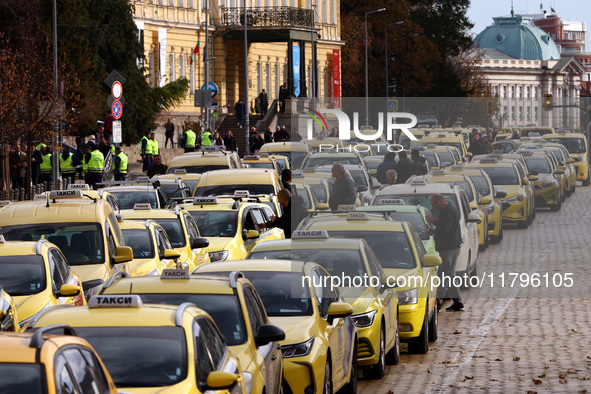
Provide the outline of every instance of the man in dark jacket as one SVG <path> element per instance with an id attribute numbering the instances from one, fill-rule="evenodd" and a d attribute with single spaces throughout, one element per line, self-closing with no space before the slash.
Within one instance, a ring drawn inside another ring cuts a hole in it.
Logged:
<path id="1" fill-rule="evenodd" d="M 224 136 L 224 145 L 228 151 L 237 151 L 236 139 L 235 138 L 231 130 L 227 130 L 225 138 Z"/>
<path id="2" fill-rule="evenodd" d="M 273 142 L 273 132 L 271 131 L 271 127 L 267 127 L 267 128 L 264 133 L 264 141 L 265 143 L 269 143 Z"/>
<path id="3" fill-rule="evenodd" d="M 307 211 L 303 203 L 303 199 L 298 196 L 292 196 L 288 189 L 282 189 L 277 195 L 278 201 L 284 209 L 284 213 L 279 219 L 274 216 L 271 216 L 269 222 L 259 224 L 260 229 L 275 227 L 283 229 L 286 238 L 291 238 L 292 232 L 297 226 L 306 216 Z"/>
<path id="4" fill-rule="evenodd" d="M 464 309 L 460 294 L 460 289 L 454 280 L 457 261 L 462 243 L 462 239 L 460 225 L 460 216 L 456 209 L 450 204 L 445 199 L 441 194 L 433 194 L 430 198 L 431 207 L 440 213 L 437 220 L 432 216 L 428 214 L 426 218 L 428 222 L 433 223 L 436 227 L 434 231 L 435 246 L 442 260 L 442 263 L 438 270 L 438 275 L 440 279 L 440 285 L 438 288 L 438 298 L 453 298 L 453 304 L 445 310 L 449 311 L 463 311 Z"/>
<path id="5" fill-rule="evenodd" d="M 156 175 L 163 175 L 167 173 L 167 171 L 168 167 L 162 163 L 162 159 L 160 155 L 159 156 L 158 154 L 153 156 L 154 160 L 154 164 L 147 169 L 147 175 L 150 179 L 151 178 Z"/>
<path id="6" fill-rule="evenodd" d="M 391 169 L 395 169 L 396 164 L 395 159 L 397 154 L 393 152 L 387 152 L 384 157 L 384 161 L 378 166 L 376 176 L 378 181 L 382 184 L 386 184 L 387 182 L 386 172 Z"/>
<path id="7" fill-rule="evenodd" d="M 273 137 L 275 142 L 288 141 L 290 140 L 290 137 L 288 132 L 287 131 L 285 126 L 282 126 L 280 130 L 276 131 Z"/>
<path id="8" fill-rule="evenodd" d="M 341 205 L 348 205 L 355 204 L 356 200 L 356 190 L 354 182 L 346 173 L 343 165 L 339 163 L 335 163 L 332 168 L 332 174 L 335 179 L 329 198 L 329 206 L 332 211 L 337 211 L 340 204 Z"/>
<path id="9" fill-rule="evenodd" d="M 261 115 L 264 117 L 266 115 L 268 108 L 268 97 L 266 92 L 265 89 L 262 89 L 262 91 L 259 95 L 258 97 L 259 99 L 261 110 Z"/>
<path id="10" fill-rule="evenodd" d="M 397 174 L 397 183 L 401 184 L 406 182 L 410 176 L 414 175 L 416 170 L 415 168 L 415 164 L 407 155 L 406 151 L 402 151 L 398 153 L 399 157 L 399 160 L 395 167 Z"/>
<path id="11" fill-rule="evenodd" d="M 24 188 L 26 184 L 25 181 L 27 162 L 27 157 L 25 153 L 21 152 L 21 148 L 19 144 L 15 143 L 12 150 L 9 154 L 10 175 L 12 182 L 12 188 L 17 189 Z"/>
<path id="12" fill-rule="evenodd" d="M 412 150 L 411 151 L 411 161 L 412 159 L 414 166 L 414 170 L 415 168 L 413 175 L 426 175 L 428 172 L 428 170 L 425 157 L 420 155 L 419 150 L 415 149 L 414 149 Z"/>
<path id="13" fill-rule="evenodd" d="M 241 129 L 243 126 L 243 122 L 245 117 L 246 111 L 246 107 L 244 102 L 240 99 L 239 99 L 234 108 L 235 112 L 235 115 L 237 119 L 238 125 Z"/>

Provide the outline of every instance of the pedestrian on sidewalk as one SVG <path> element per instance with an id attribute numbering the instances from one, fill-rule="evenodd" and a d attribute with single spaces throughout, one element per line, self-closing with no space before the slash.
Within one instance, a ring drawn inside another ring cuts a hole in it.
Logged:
<path id="1" fill-rule="evenodd" d="M 174 148 L 174 135 L 175 127 L 174 123 L 172 123 L 170 117 L 164 125 L 165 129 L 165 138 L 166 136 L 165 144 L 165 148 L 167 148 L 168 141 L 170 140 L 171 144 L 171 148 Z"/>
<path id="2" fill-rule="evenodd" d="M 261 109 L 261 115 L 264 117 L 266 115 L 268 108 L 268 97 L 266 92 L 265 89 L 262 89 L 262 90 L 258 97 L 259 97 L 259 101 Z"/>
<path id="3" fill-rule="evenodd" d="M 235 115 L 237 119 L 237 123 L 240 128 L 243 128 L 243 124 L 246 112 L 246 110 L 245 103 L 241 100 L 243 99 L 239 99 L 236 103 L 234 108 L 235 112 Z"/>

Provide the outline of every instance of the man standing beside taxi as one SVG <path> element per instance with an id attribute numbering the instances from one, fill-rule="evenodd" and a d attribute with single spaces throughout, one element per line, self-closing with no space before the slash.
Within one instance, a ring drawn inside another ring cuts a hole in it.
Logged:
<path id="1" fill-rule="evenodd" d="M 462 243 L 462 239 L 460 227 L 460 216 L 454 207 L 446 201 L 444 197 L 440 194 L 433 194 L 430 198 L 431 207 L 440 213 L 437 220 L 431 215 L 427 215 L 426 220 L 436 226 L 434 233 L 436 248 L 442 260 L 442 263 L 438 271 L 438 275 L 440 279 L 440 284 L 438 290 L 438 308 L 440 307 L 442 298 L 452 298 L 453 304 L 445 310 L 455 312 L 464 310 L 464 306 L 461 299 L 459 287 L 454 285 L 454 281 L 456 265 Z"/>
<path id="2" fill-rule="evenodd" d="M 337 211 L 340 204 L 341 205 L 350 205 L 355 204 L 357 195 L 356 194 L 356 189 L 354 183 L 346 173 L 343 165 L 339 163 L 334 163 L 332 169 L 332 174 L 335 180 L 329 199 L 329 206 L 332 211 Z"/>

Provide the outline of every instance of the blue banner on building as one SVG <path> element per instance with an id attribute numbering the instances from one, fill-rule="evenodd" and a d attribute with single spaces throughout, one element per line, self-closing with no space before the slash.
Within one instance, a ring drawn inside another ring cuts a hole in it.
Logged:
<path id="1" fill-rule="evenodd" d="M 293 63 L 294 89 L 292 97 L 298 97 L 300 94 L 300 46 L 293 46 Z"/>

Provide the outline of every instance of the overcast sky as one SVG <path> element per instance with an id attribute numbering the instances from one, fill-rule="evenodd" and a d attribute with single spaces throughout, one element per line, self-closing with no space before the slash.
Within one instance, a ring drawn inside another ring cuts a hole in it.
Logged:
<path id="1" fill-rule="evenodd" d="M 586 43 L 587 49 L 591 48 L 590 42 L 591 38 L 590 30 L 591 28 L 591 0 L 513 0 L 514 9 L 516 14 L 527 13 L 532 14 L 540 12 L 540 4 L 543 4 L 543 8 L 549 13 L 551 12 L 550 7 L 554 8 L 562 20 L 577 21 L 583 21 L 587 23 L 587 34 Z M 468 12 L 469 19 L 475 24 L 473 30 L 474 34 L 478 34 L 493 23 L 492 18 L 498 16 L 509 16 L 511 8 L 511 0 L 471 0 L 471 6 Z"/>

